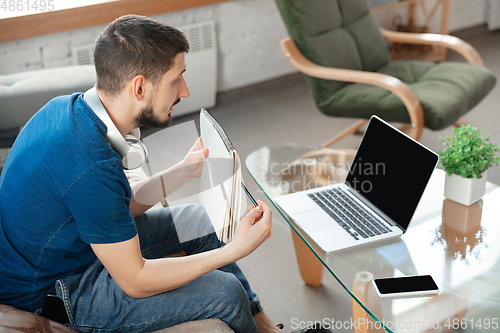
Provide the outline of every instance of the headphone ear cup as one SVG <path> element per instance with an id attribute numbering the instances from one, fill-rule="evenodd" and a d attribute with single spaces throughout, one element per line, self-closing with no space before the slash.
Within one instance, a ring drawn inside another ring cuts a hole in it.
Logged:
<path id="1" fill-rule="evenodd" d="M 133 136 L 127 135 L 124 140 L 129 144 L 130 148 L 127 153 L 122 159 L 123 164 L 125 169 L 132 170 L 138 168 L 147 160 L 148 156 L 147 148 L 140 140 Z"/>

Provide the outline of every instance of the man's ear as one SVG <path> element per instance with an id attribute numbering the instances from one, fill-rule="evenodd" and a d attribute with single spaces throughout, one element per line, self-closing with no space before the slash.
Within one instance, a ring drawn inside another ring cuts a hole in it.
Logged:
<path id="1" fill-rule="evenodd" d="M 145 98 L 148 80 L 142 75 L 137 75 L 132 79 L 131 84 L 131 92 L 134 99 L 139 102 Z"/>

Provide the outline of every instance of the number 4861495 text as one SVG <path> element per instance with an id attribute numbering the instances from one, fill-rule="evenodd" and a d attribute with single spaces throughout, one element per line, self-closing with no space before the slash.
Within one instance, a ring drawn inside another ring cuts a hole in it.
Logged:
<path id="1" fill-rule="evenodd" d="M 54 4 L 54 0 L 3 0 L 0 6 L 0 10 L 6 12 L 38 12 L 53 11 L 55 8 Z"/>

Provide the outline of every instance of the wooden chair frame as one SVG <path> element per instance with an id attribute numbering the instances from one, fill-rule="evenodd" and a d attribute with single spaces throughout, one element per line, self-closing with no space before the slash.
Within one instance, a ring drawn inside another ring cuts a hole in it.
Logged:
<path id="1" fill-rule="evenodd" d="M 408 133 L 414 140 L 419 140 L 422 134 L 424 127 L 424 115 L 422 107 L 417 97 L 407 85 L 400 80 L 392 76 L 380 73 L 329 67 L 318 65 L 310 61 L 301 54 L 293 40 L 289 37 L 280 42 L 281 49 L 292 65 L 304 74 L 314 77 L 322 79 L 346 82 L 369 84 L 381 87 L 388 90 L 397 96 L 404 104 L 410 116 L 411 125 L 403 125 L 400 129 Z M 441 46 L 454 50 L 465 58 L 470 63 L 485 66 L 478 52 L 469 44 L 456 37 L 447 35 L 425 33 L 427 34 L 398 32 L 382 29 L 380 30 L 388 42 L 393 42 L 424 45 Z M 360 119 L 352 125 L 322 144 L 321 147 L 327 147 L 332 145 L 346 136 L 357 132 L 363 125 L 367 123 L 368 119 Z M 468 122 L 462 119 L 458 119 L 454 125 L 458 127 Z"/>

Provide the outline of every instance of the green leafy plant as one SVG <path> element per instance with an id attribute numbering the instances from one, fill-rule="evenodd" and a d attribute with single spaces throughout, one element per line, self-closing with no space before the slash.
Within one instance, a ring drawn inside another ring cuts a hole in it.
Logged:
<path id="1" fill-rule="evenodd" d="M 481 136 L 482 132 L 469 124 L 454 129 L 454 137 L 447 135 L 446 138 L 441 137 L 439 138 L 446 147 L 442 152 L 438 152 L 440 158 L 440 162 L 449 176 L 455 174 L 465 178 L 481 178 L 481 173 L 488 169 L 494 164 L 498 165 L 500 158 L 495 155 L 500 151 L 498 145 L 490 143 L 490 135 L 483 139 Z M 492 131 L 491 135 L 495 135 Z"/>

